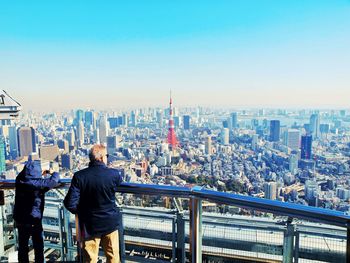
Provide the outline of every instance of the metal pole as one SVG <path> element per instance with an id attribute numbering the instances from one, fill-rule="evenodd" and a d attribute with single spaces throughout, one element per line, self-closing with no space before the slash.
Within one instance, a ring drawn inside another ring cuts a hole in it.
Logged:
<path id="1" fill-rule="evenodd" d="M 295 246 L 294 259 L 294 263 L 298 263 L 299 257 L 299 252 L 300 238 L 300 234 L 297 230 L 295 233 Z"/>
<path id="2" fill-rule="evenodd" d="M 120 259 L 122 263 L 124 263 L 126 259 L 125 248 L 124 230 L 123 219 L 123 211 L 121 207 L 118 207 L 119 211 L 119 230 L 118 228 L 119 236 L 119 241 L 120 255 Z"/>
<path id="3" fill-rule="evenodd" d="M 58 205 L 59 221 L 60 230 L 61 240 L 61 257 L 62 261 L 67 261 L 68 247 L 67 234 L 67 230 L 68 228 L 66 227 L 64 207 L 60 205 L 59 207 Z"/>
<path id="4" fill-rule="evenodd" d="M 289 218 L 288 217 L 286 230 L 284 235 L 283 250 L 283 263 L 293 263 L 293 255 L 294 237 L 295 227 L 293 223 L 292 225 L 292 218 Z"/>
<path id="5" fill-rule="evenodd" d="M 172 257 L 171 262 L 176 262 L 176 217 L 173 217 L 172 220 Z"/>
<path id="6" fill-rule="evenodd" d="M 4 247 L 5 243 L 4 240 L 4 236 L 5 234 L 3 230 L 4 230 L 3 209 L 1 205 L 0 207 L 0 255 L 4 255 Z M 15 232 L 15 229 L 12 230 Z M 14 234 L 15 236 L 15 233 Z"/>
<path id="7" fill-rule="evenodd" d="M 350 262 L 350 227 L 348 224 L 347 227 L 347 239 L 346 254 L 346 262 Z"/>
<path id="8" fill-rule="evenodd" d="M 190 198 L 190 246 L 191 262 L 194 263 L 202 263 L 202 203 L 201 199 L 193 198 L 194 197 Z"/>
<path id="9" fill-rule="evenodd" d="M 177 213 L 176 224 L 177 243 L 176 252 L 177 262 L 181 263 L 185 263 L 186 259 L 185 242 L 185 222 L 184 218 L 183 213 L 179 212 Z"/>

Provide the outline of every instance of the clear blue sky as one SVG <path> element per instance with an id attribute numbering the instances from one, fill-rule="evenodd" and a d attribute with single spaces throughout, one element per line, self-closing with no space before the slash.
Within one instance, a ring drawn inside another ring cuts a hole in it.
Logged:
<path id="1" fill-rule="evenodd" d="M 20 101 L 26 109 L 52 108 L 105 107 L 166 106 L 168 100 L 169 88 L 173 90 L 175 106 L 195 106 L 294 107 L 348 107 L 350 95 L 350 0 L 310 0 L 306 1 L 284 0 L 172 1 L 163 0 L 115 1 L 0 1 L 0 86 Z"/>

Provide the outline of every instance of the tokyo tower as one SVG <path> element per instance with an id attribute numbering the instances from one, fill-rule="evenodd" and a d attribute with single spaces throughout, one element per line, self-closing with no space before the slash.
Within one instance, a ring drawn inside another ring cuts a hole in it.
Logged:
<path id="1" fill-rule="evenodd" d="M 170 90 L 170 95 L 169 112 L 169 118 L 168 129 L 167 142 L 171 147 L 173 151 L 178 145 L 178 141 L 176 137 L 174 126 L 173 114 L 172 101 L 171 91 Z"/>

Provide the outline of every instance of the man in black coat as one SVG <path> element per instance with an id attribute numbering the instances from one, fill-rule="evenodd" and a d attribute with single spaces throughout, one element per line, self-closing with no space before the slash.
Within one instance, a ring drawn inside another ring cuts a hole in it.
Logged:
<path id="1" fill-rule="evenodd" d="M 18 255 L 18 259 L 20 263 L 24 263 L 29 262 L 28 252 L 29 252 L 28 244 L 30 236 L 32 237 L 33 244 L 35 255 L 35 262 L 41 263 L 44 262 L 44 244 L 43 237 L 42 218 L 44 209 L 45 195 L 46 192 L 58 185 L 59 179 L 59 173 L 54 173 L 48 178 L 42 178 L 43 173 L 42 172 L 41 163 L 39 160 L 31 161 L 26 162 L 24 169 L 19 174 L 16 179 L 16 187 L 14 211 L 14 218 L 18 232 L 18 240 L 19 244 Z M 47 170 L 44 174 L 50 173 Z"/>
<path id="2" fill-rule="evenodd" d="M 119 237 L 118 233 L 119 213 L 116 204 L 115 193 L 123 178 L 123 171 L 107 167 L 107 154 L 106 147 L 102 145 L 96 145 L 92 147 L 89 155 L 90 159 L 89 167 L 75 173 L 72 179 L 71 185 L 64 201 L 65 207 L 71 212 L 78 215 L 80 228 L 82 236 L 82 246 L 84 262 L 97 262 L 99 247 L 100 242 L 108 262 L 120 262 L 119 247 Z"/>

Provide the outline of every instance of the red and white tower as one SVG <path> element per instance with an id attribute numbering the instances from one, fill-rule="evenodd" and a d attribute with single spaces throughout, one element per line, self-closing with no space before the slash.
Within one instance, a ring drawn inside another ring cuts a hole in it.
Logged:
<path id="1" fill-rule="evenodd" d="M 173 151 L 178 145 L 178 141 L 176 137 L 174 126 L 173 112 L 172 103 L 172 98 L 171 93 L 170 91 L 170 96 L 169 113 L 169 117 L 168 130 L 167 141 Z"/>

